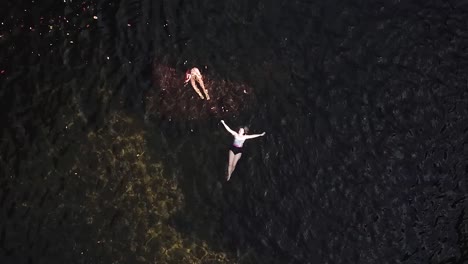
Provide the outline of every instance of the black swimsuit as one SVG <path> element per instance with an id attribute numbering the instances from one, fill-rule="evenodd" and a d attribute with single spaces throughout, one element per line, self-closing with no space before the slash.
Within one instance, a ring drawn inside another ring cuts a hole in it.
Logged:
<path id="1" fill-rule="evenodd" d="M 234 155 L 241 153 L 242 153 L 242 147 L 238 147 L 234 145 L 231 145 L 229 149 L 234 153 Z"/>

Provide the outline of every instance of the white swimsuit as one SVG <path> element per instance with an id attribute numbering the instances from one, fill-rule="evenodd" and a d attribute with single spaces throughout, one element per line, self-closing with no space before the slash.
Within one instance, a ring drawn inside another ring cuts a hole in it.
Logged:
<path id="1" fill-rule="evenodd" d="M 235 138 L 233 144 L 235 146 L 241 148 L 243 145 L 245 141 L 245 139 L 239 139 Z"/>

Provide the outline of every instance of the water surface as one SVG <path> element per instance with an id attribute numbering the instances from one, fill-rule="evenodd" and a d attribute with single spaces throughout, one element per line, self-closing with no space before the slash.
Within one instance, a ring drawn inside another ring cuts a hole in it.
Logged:
<path id="1" fill-rule="evenodd" d="M 359 1 L 355 3 L 294 1 L 141 1 L 74 1 L 54 2 L 18 1 L 6 3 L 1 11 L 0 40 L 1 115 L 2 119 L 0 198 L 0 255 L 3 263 L 465 263 L 468 259 L 466 200 L 468 95 L 467 82 L 467 5 L 447 2 Z M 253 133 L 267 132 L 266 136 L 246 143 L 245 152 L 229 183 L 224 181 L 228 146 L 232 139 L 219 123 L 222 118 L 233 127 L 247 124 Z M 199 66 L 214 96 L 212 102 L 200 101 L 192 89 L 182 85 L 185 69 Z"/>

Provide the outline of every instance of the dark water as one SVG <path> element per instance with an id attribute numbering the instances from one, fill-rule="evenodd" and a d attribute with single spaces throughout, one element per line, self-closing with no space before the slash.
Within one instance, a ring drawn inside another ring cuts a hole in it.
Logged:
<path id="1" fill-rule="evenodd" d="M 353 1 L 261 1 L 16 1 L 1 5 L 0 46 L 1 115 L 0 242 L 1 263 L 468 263 L 467 173 L 468 89 L 468 5 L 457 1 Z M 267 132 L 266 137 L 246 142 L 245 151 L 229 183 L 224 182 L 228 146 L 232 139 L 218 122 L 222 117 L 230 126 L 249 125 L 253 133 Z M 191 89 L 181 85 L 186 67 L 199 66 L 214 96 L 211 102 L 200 101 Z"/>

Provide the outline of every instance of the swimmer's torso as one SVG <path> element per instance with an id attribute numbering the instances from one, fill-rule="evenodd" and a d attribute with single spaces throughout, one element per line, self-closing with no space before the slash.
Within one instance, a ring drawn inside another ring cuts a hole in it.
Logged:
<path id="1" fill-rule="evenodd" d="M 186 71 L 186 81 L 187 81 L 193 77 L 197 78 L 201 78 L 202 77 L 200 72 L 198 68 L 194 67 L 195 68 L 192 68 Z"/>
<path id="2" fill-rule="evenodd" d="M 243 139 L 235 137 L 233 144 L 234 146 L 238 147 L 242 147 L 245 141 L 245 139 Z"/>

